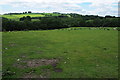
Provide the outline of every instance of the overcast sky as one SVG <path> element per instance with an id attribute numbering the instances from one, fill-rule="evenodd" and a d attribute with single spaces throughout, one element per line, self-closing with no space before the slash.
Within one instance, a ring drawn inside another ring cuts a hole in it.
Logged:
<path id="1" fill-rule="evenodd" d="M 107 15 L 118 16 L 118 1 L 120 0 L 0 0 L 0 14 L 14 12 L 22 12 L 26 11 L 39 12 L 54 12 L 69 13 L 77 13 L 85 15 L 87 14 L 88 15 L 98 15 L 103 16 Z"/>

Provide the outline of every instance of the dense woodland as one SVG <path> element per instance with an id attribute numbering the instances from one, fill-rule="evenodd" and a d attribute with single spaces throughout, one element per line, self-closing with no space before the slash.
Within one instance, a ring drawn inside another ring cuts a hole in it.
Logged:
<path id="1" fill-rule="evenodd" d="M 119 20 L 120 22 L 120 18 L 119 17 L 111 16 L 107 16 L 103 17 L 95 15 L 82 15 L 74 13 L 66 14 L 56 13 L 52 13 L 55 14 L 59 14 L 59 16 L 46 15 L 43 17 L 38 17 L 24 16 L 19 19 L 19 21 L 17 21 L 5 18 L 6 17 L 2 17 L 2 21 L 3 25 L 2 30 L 5 31 L 10 31 L 19 30 L 17 31 L 26 30 L 43 30 L 58 29 L 62 28 L 77 27 L 119 27 L 120 25 Z M 22 14 L 26 14 L 25 12 L 23 13 L 16 13 L 4 14 L 7 15 L 11 15 L 18 14 L 16 15 Z M 38 21 L 32 21 L 32 19 L 38 19 Z M 30 12 L 29 12 L 29 13 L 33 14 Z"/>

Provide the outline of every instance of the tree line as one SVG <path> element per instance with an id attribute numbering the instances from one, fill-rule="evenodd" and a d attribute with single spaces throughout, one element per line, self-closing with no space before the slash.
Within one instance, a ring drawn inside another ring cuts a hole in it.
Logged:
<path id="1" fill-rule="evenodd" d="M 120 22 L 120 18 L 116 17 L 106 16 L 107 17 L 93 16 L 87 16 L 89 15 L 84 16 L 77 14 L 70 14 L 71 17 L 52 17 L 54 16 L 43 18 L 39 18 L 39 21 L 31 21 L 32 18 L 29 16 L 24 17 L 20 18 L 20 21 L 16 21 L 8 19 L 3 17 L 2 20 L 3 27 L 2 28 L 3 31 L 10 31 L 19 30 L 17 31 L 26 30 L 43 30 L 58 29 L 62 28 L 77 27 L 119 27 L 120 25 L 119 20 Z"/>

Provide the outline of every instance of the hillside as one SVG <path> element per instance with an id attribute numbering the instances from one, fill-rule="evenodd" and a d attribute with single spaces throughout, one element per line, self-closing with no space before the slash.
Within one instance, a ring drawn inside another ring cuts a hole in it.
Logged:
<path id="1" fill-rule="evenodd" d="M 23 17 L 29 16 L 32 17 L 39 17 L 52 16 L 58 16 L 62 14 L 52 13 L 31 13 L 19 14 L 15 13 L 17 14 L 9 14 L 1 15 L 1 16 L 12 20 L 19 21 L 20 18 Z M 34 21 L 34 20 L 33 19 L 33 21 Z"/>

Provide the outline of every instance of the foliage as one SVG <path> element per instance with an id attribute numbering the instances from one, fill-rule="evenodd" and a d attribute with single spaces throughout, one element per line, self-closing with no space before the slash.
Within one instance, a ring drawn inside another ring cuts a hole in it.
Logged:
<path id="1" fill-rule="evenodd" d="M 23 30 L 39 30 L 56 29 L 64 28 L 73 27 L 92 27 L 90 26 L 95 27 L 119 27 L 120 25 L 120 23 L 118 23 L 119 19 L 118 17 L 114 17 L 110 16 L 103 17 L 91 15 L 85 15 L 73 14 L 71 12 L 71 14 L 49 13 L 42 13 L 38 14 L 32 13 L 28 13 L 30 14 L 23 14 L 11 15 L 9 16 L 10 18 L 6 19 L 5 18 L 4 16 L 3 21 L 3 31 L 6 30 L 4 31 Z M 15 17 L 18 17 L 17 19 L 20 18 L 20 21 L 16 20 L 10 19 L 12 18 L 10 17 L 13 16 L 14 16 L 14 18 L 15 19 Z M 2 15 L 5 16 L 6 16 L 7 15 Z M 37 20 L 34 20 L 35 19 Z"/>

